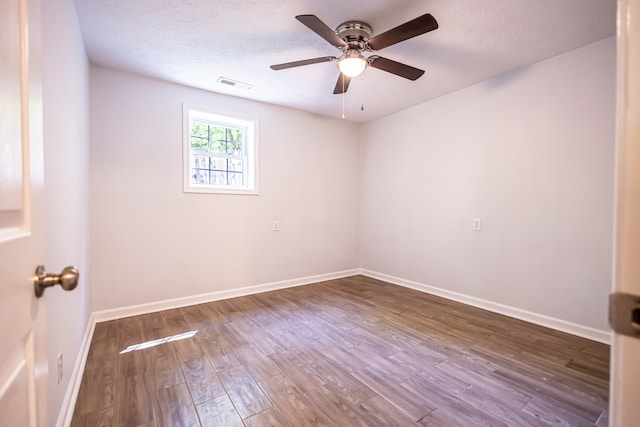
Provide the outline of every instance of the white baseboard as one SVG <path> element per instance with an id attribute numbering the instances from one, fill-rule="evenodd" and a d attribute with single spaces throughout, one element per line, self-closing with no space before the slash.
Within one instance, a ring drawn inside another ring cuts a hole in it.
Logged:
<path id="1" fill-rule="evenodd" d="M 83 337 L 70 379 L 56 423 L 56 427 L 69 427 L 71 423 L 77 398 L 83 375 L 96 323 L 93 314 L 90 318 Z"/>
<path id="2" fill-rule="evenodd" d="M 609 331 L 601 330 L 577 324 L 563 320 L 516 308 L 467 295 L 447 290 L 369 270 L 361 269 L 359 273 L 366 276 L 393 284 L 413 289 L 487 310 L 557 330 L 588 339 L 606 344 L 611 344 L 611 334 Z"/>
<path id="3" fill-rule="evenodd" d="M 179 298 L 129 306 L 121 308 L 98 311 L 93 313 L 96 322 L 100 322 L 171 309 L 226 299 L 298 286 L 356 275 L 360 273 L 360 269 L 353 269 L 339 272 L 311 276 L 233 289 L 225 290 Z"/>

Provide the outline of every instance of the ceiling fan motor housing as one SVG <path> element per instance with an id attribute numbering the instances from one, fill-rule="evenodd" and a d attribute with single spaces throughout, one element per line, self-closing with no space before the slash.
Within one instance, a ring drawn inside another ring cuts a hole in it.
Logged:
<path id="1" fill-rule="evenodd" d="M 353 49 L 364 50 L 366 41 L 372 36 L 372 30 L 371 26 L 364 22 L 360 21 L 348 21 L 338 26 L 336 30 L 337 35 L 349 45 L 349 48 Z"/>

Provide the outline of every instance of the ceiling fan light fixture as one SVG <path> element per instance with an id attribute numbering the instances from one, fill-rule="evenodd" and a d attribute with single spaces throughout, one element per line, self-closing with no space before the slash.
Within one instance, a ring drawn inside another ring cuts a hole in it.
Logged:
<path id="1" fill-rule="evenodd" d="M 361 55 L 358 51 L 353 51 L 347 53 L 340 58 L 338 62 L 338 67 L 341 73 L 351 78 L 356 77 L 363 73 L 367 65 L 367 61 L 365 57 Z"/>

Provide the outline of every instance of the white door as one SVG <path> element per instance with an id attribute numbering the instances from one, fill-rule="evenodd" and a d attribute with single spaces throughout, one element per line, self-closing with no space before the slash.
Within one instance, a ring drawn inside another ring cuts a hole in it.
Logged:
<path id="1" fill-rule="evenodd" d="M 618 0 L 618 49 L 617 90 L 617 140 L 616 227 L 616 240 L 614 270 L 614 292 L 640 295 L 640 0 Z M 612 352 L 611 399 L 610 423 L 613 427 L 640 426 L 640 339 L 628 337 L 615 333 L 613 341 Z"/>
<path id="2" fill-rule="evenodd" d="M 44 262 L 43 165 L 40 54 L 40 5 L 38 0 L 0 0 L 0 424 L 4 426 L 33 426 L 44 427 L 46 423 L 46 378 L 48 372 L 46 354 L 46 333 L 42 325 L 46 317 L 43 299 L 34 298 L 33 279 L 36 266 Z"/>

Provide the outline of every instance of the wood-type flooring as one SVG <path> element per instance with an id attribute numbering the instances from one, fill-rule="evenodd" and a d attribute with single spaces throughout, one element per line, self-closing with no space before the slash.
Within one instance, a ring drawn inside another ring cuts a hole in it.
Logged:
<path id="1" fill-rule="evenodd" d="M 158 426 L 367 426 L 607 426 L 609 346 L 363 276 L 346 278 L 111 321 L 96 324 L 71 426 Z M 140 348 L 120 353 L 138 344 Z"/>

